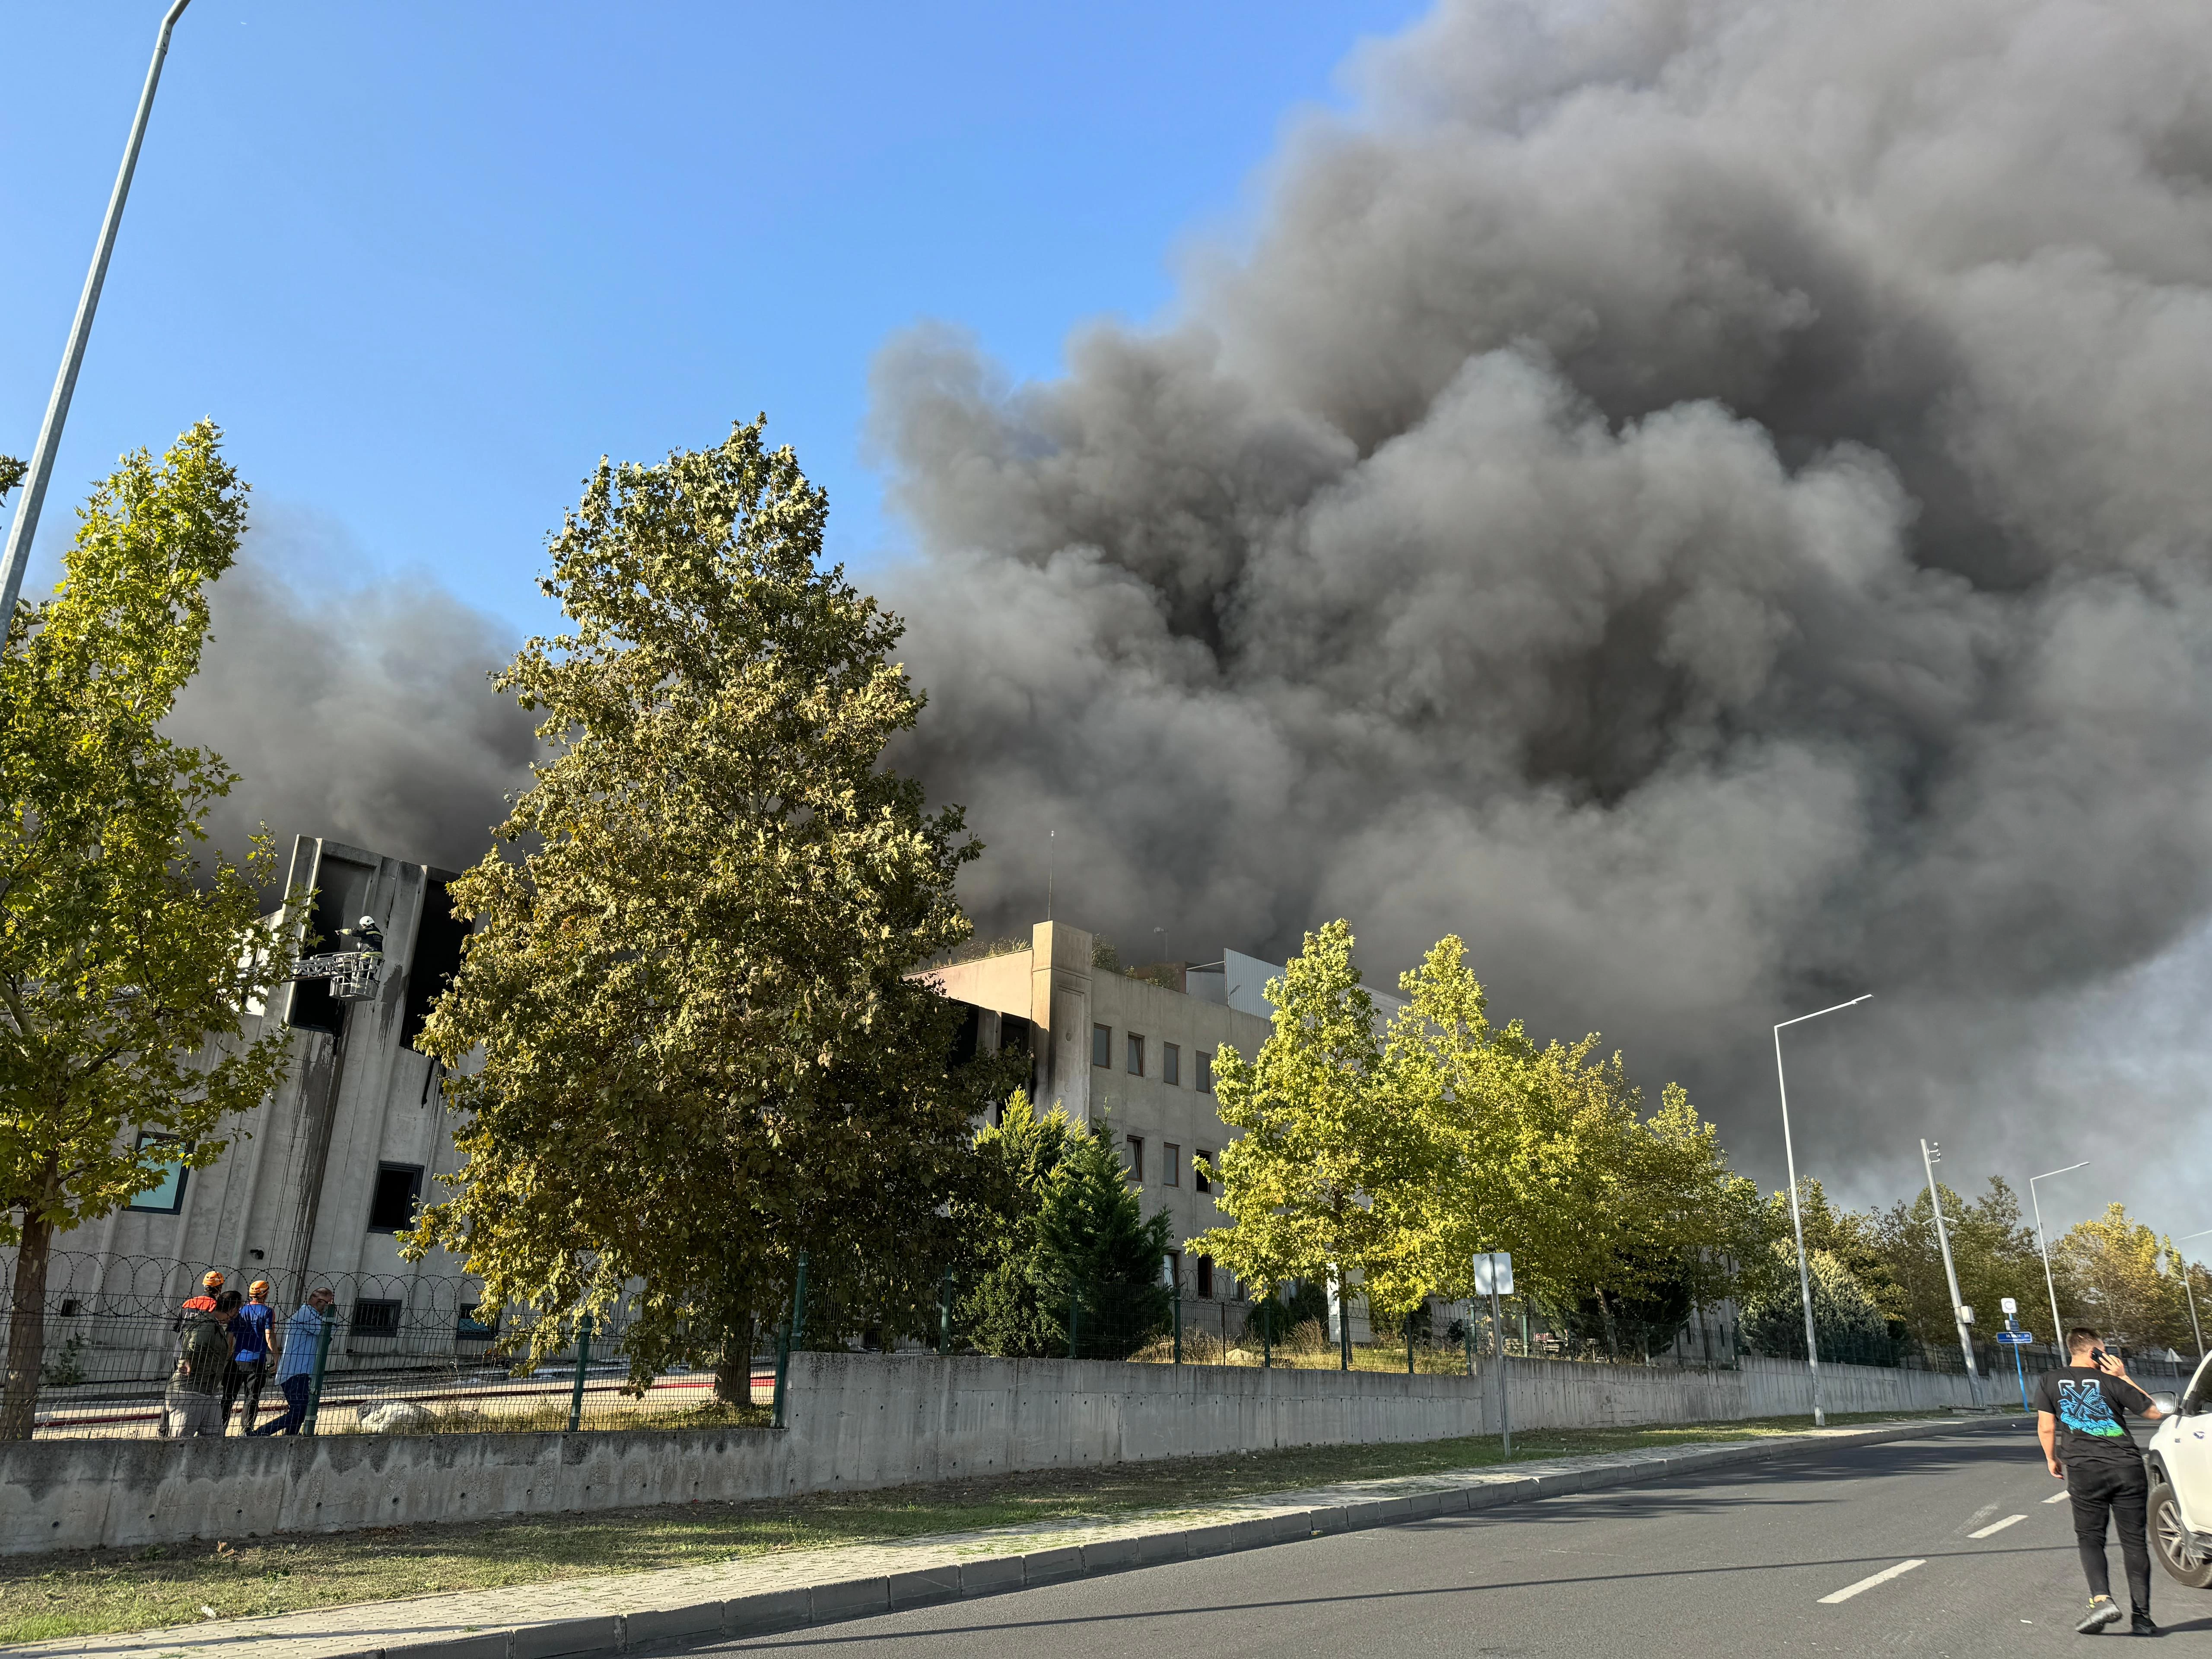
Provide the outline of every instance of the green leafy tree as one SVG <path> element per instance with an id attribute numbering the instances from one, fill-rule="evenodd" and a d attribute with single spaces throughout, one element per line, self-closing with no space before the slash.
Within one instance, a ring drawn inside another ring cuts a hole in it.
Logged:
<path id="1" fill-rule="evenodd" d="M 2037 1305 L 2042 1285 L 2041 1260 L 2032 1230 L 2021 1223 L 2016 1196 L 2001 1178 L 1992 1176 L 1984 1193 L 1972 1201 L 1939 1182 L 1945 1223 L 1962 1299 L 1976 1310 L 1978 1329 L 2001 1327 L 2001 1297 L 2013 1296 L 2026 1310 Z M 1866 1230 L 1877 1246 L 1895 1294 L 1890 1303 L 1906 1334 L 1929 1352 L 1948 1353 L 1957 1347 L 1956 1327 L 1930 1200 L 1924 1187 L 1912 1197 L 1869 1218 Z"/>
<path id="2" fill-rule="evenodd" d="M 1817 1339 L 1823 1359 L 1839 1363 L 1890 1364 L 1892 1358 L 1887 1330 L 1880 1310 L 1843 1261 L 1832 1252 L 1808 1248 L 1807 1258 Z M 1740 1333 L 1746 1347 L 1757 1355 L 1802 1358 L 1806 1357 L 1802 1291 L 1798 1276 L 1794 1242 L 1777 1239 L 1769 1248 L 1773 1270 L 1759 1278 L 1740 1306 Z"/>
<path id="3" fill-rule="evenodd" d="M 957 808 L 926 811 L 921 786 L 884 764 L 887 743 L 915 725 L 923 700 L 890 660 L 902 625 L 820 560 L 827 502 L 788 450 L 765 447 L 763 420 L 736 427 L 725 443 L 650 466 L 601 465 L 552 544 L 549 579 L 571 631 L 528 641 L 497 682 L 540 714 L 549 756 L 497 834 L 501 845 L 453 886 L 457 912 L 476 921 L 460 969 L 428 1020 L 421 1043 L 452 1066 L 478 1049 L 483 1060 L 451 1085 L 462 1120 L 453 1197 L 428 1209 L 409 1248 L 443 1243 L 484 1279 L 487 1300 L 524 1310 L 534 1360 L 559 1345 L 564 1322 L 635 1287 L 625 1348 L 637 1379 L 679 1360 L 717 1364 L 737 1398 L 758 1328 L 788 1306 L 799 1251 L 808 1250 L 812 1297 L 896 1336 L 933 1322 L 938 1274 L 951 1251 L 945 1211 L 969 1171 L 972 1120 L 1002 1088 L 998 1062 L 950 1063 L 959 1012 L 913 970 L 968 936 L 954 877 L 978 852 Z"/>
<path id="4" fill-rule="evenodd" d="M 1077 1358 L 1126 1358 L 1170 1326 L 1172 1300 L 1163 1273 L 1172 1233 L 1167 1213 L 1143 1218 L 1139 1190 L 1130 1186 L 1104 1124 L 1085 1135 L 1072 1135 L 1049 1178 L 1036 1225 L 1036 1248 L 1030 1267 L 1032 1281 L 1042 1299 L 1041 1313 L 1059 1319 L 1063 1337 L 1069 1317 L 1077 1320 L 1073 1342 Z"/>
<path id="5" fill-rule="evenodd" d="M 1881 1313 L 1893 1340 L 1907 1340 L 1910 1295 L 1898 1279 L 1882 1212 L 1855 1212 L 1834 1205 L 1816 1177 L 1801 1176 L 1799 1183 L 1800 1212 L 1808 1249 L 1826 1251 L 1841 1261 Z M 1776 1191 L 1766 1201 L 1766 1229 L 1770 1238 L 1788 1243 L 1794 1240 L 1787 1191 Z M 1768 1268 L 1796 1285 L 1794 1253 L 1788 1255 L 1786 1269 Z M 1780 1294 L 1781 1278 L 1770 1289 Z"/>
<path id="6" fill-rule="evenodd" d="M 1599 1057 L 1596 1037 L 1538 1045 L 1518 1021 L 1500 1029 L 1488 1024 L 1485 993 L 1466 962 L 1462 940 L 1447 936 L 1400 983 L 1408 1000 L 1389 1030 L 1382 1066 L 1385 1093 L 1416 1121 L 1422 1152 L 1397 1160 L 1413 1179 L 1375 1198 L 1376 1213 L 1419 1249 L 1401 1250 L 1397 1302 L 1423 1288 L 1455 1298 L 1469 1294 L 1473 1255 L 1501 1249 L 1513 1253 L 1518 1280 L 1556 1326 L 1626 1352 L 1665 1346 L 1698 1305 L 1729 1293 L 1735 1261 L 1764 1246 L 1756 1188 L 1730 1172 L 1715 1131 L 1673 1085 L 1649 1118 L 1620 1056 Z"/>
<path id="7" fill-rule="evenodd" d="M 287 1057 L 283 1030 L 242 1041 L 246 1011 L 289 967 L 279 928 L 263 920 L 256 884 L 275 874 L 265 836 L 242 863 L 201 854 L 204 813 L 236 780 L 216 755 L 171 742 L 159 728 L 198 667 L 209 626 L 208 586 L 231 564 L 245 520 L 244 487 L 221 455 L 219 430 L 202 422 L 157 462 L 143 451 L 129 455 L 82 508 L 60 587 L 41 605 L 18 606 L 0 664 L 0 766 L 7 796 L 0 840 L 0 1243 L 16 1247 L 0 1438 L 30 1437 L 42 1366 L 47 1267 L 54 1236 L 119 1208 L 157 1180 L 166 1163 L 204 1167 L 225 1150 L 224 1122 L 255 1109 L 280 1079 Z"/>
<path id="8" fill-rule="evenodd" d="M 2103 1216 L 2076 1224 L 2053 1245 L 2052 1256 L 2063 1312 L 2069 1323 L 2094 1326 L 2116 1341 L 2137 1348 L 2167 1348 L 2193 1354 L 2196 1346 L 2179 1269 L 2183 1260 L 2172 1243 L 2130 1216 L 2124 1204 L 2112 1203 Z M 2201 1274 L 2191 1281 L 2201 1289 L 2205 1281 Z"/>
<path id="9" fill-rule="evenodd" d="M 1016 1090 L 998 1122 L 984 1127 L 975 1137 L 974 1177 L 951 1206 L 952 1230 L 964 1249 L 956 1275 L 955 1329 L 982 1352 L 1009 1357 L 1039 1357 L 1066 1351 L 1064 1322 L 1049 1305 L 1033 1267 L 1039 1251 L 1041 1219 L 1054 1175 L 1075 1136 L 1060 1109 L 1038 1117 L 1024 1091 Z"/>
<path id="10" fill-rule="evenodd" d="M 1303 950 L 1266 988 L 1274 1010 L 1270 1034 L 1249 1060 L 1225 1043 L 1217 1051 L 1213 1072 L 1217 1113 L 1236 1136 L 1218 1156 L 1218 1206 L 1232 1220 L 1187 1243 L 1189 1252 L 1211 1255 L 1262 1297 L 1289 1279 L 1364 1281 L 1377 1325 L 1401 1317 L 1419 1297 L 1421 1238 L 1406 1229 L 1403 1210 L 1377 1203 L 1377 1197 L 1406 1191 L 1421 1182 L 1427 1146 L 1413 1114 L 1384 1084 L 1374 1005 L 1350 958 L 1354 940 L 1348 924 L 1339 920 L 1305 938 Z"/>

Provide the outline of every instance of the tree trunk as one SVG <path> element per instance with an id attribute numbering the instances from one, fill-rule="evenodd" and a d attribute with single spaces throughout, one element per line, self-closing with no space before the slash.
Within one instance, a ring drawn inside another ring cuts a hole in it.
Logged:
<path id="1" fill-rule="evenodd" d="M 4 1396 L 0 1396 L 0 1440 L 29 1440 L 33 1435 L 43 1360 L 46 1295 L 52 1231 L 52 1224 L 27 1210 L 17 1254 L 9 1311 Z"/>
<path id="2" fill-rule="evenodd" d="M 753 1345 L 753 1322 L 748 1318 L 727 1341 L 714 1373 L 714 1392 L 717 1401 L 728 1406 L 749 1406 L 751 1402 L 751 1351 Z"/>

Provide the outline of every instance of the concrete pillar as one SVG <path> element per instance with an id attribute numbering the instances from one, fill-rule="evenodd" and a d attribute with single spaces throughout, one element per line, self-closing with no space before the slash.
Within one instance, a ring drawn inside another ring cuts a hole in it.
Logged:
<path id="1" fill-rule="evenodd" d="M 1066 924 L 1047 922 L 1033 927 L 1031 956 L 1031 1019 L 1036 1027 L 1039 1056 L 1037 1109 L 1042 1112 L 1059 1103 L 1073 1122 L 1087 1123 L 1090 1117 L 1092 952 L 1093 934 Z"/>

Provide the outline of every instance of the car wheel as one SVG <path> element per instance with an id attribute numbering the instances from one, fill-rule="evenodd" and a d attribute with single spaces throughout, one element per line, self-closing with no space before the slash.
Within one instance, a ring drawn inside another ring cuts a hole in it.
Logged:
<path id="1" fill-rule="evenodd" d="M 2183 1518 L 2172 1486 L 2161 1480 L 2152 1486 L 2148 1499 L 2148 1528 L 2153 1548 L 2166 1575 L 2192 1589 L 2212 1587 L 2212 1553 L 2197 1547 Z"/>

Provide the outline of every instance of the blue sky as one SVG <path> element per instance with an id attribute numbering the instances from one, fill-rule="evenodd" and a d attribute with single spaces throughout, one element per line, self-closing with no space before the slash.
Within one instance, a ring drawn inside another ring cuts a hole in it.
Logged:
<path id="1" fill-rule="evenodd" d="M 295 576 L 353 581 L 412 565 L 517 623 L 535 623 L 543 539 L 600 453 L 641 459 L 709 441 L 758 409 L 832 493 L 835 552 L 863 569 L 897 548 L 860 446 L 870 356 L 889 332 L 925 318 L 964 325 L 1018 376 L 1051 374 L 1070 326 L 1101 313 L 1146 319 L 1172 302 L 1176 253 L 1194 237 L 1235 236 L 1285 122 L 1340 98 L 1335 73 L 1361 36 L 1397 29 L 1423 9 L 1411 0 L 1114 5 L 316 4 L 197 0 L 179 27 L 42 526 L 33 589 L 51 582 L 72 504 L 125 447 L 161 444 L 202 414 L 218 419 Z M 0 103 L 0 452 L 29 454 L 149 52 L 162 0 L 15 3 L 5 6 L 9 96 Z"/>

